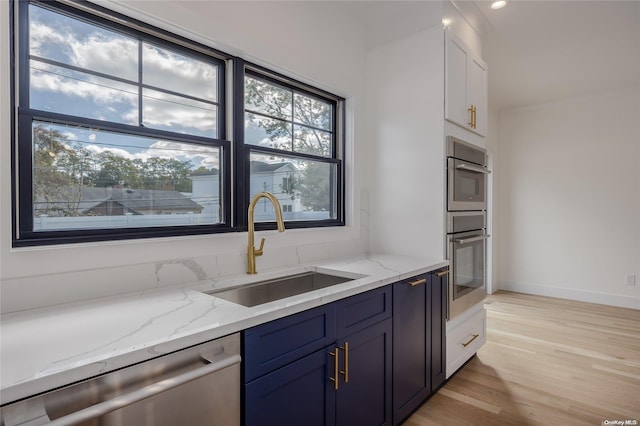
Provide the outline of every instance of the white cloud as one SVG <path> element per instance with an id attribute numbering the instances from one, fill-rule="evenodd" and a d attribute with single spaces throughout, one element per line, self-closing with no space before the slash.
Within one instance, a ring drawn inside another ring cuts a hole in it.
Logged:
<path id="1" fill-rule="evenodd" d="M 211 64 L 147 44 L 143 46 L 144 74 L 144 82 L 159 87 L 170 89 L 175 92 L 182 93 L 212 101 L 217 101 L 217 68 Z"/>
<path id="2" fill-rule="evenodd" d="M 37 63 L 37 69 L 32 70 L 31 79 L 31 88 L 41 91 L 56 92 L 68 97 L 78 97 L 92 100 L 98 105 L 120 103 L 135 105 L 136 101 L 136 94 L 133 90 L 133 86 L 128 87 L 122 84 L 115 82 L 111 82 L 113 87 L 108 87 L 103 83 L 108 83 L 103 79 L 99 79 L 95 77 L 84 75 L 85 81 L 76 80 L 72 74 L 68 76 L 64 75 L 56 74 L 57 70 L 47 64 Z"/>
<path id="3" fill-rule="evenodd" d="M 202 166 L 208 168 L 219 167 L 220 163 L 220 157 L 218 149 L 206 146 L 166 141 L 157 141 L 149 147 L 148 153 L 152 156 L 157 156 L 163 158 L 175 158 L 181 161 L 189 161 L 193 164 L 195 168 Z"/>
<path id="4" fill-rule="evenodd" d="M 135 81 L 138 77 L 138 45 L 136 40 L 97 28 L 86 37 L 80 37 L 71 28 L 60 32 L 47 22 L 32 22 L 30 26 L 31 51 L 37 56 L 42 55 L 79 67 Z M 138 124 L 137 95 L 137 86 L 51 66 L 41 62 L 31 62 L 34 66 L 43 71 L 33 70 L 31 84 L 34 90 L 65 96 L 57 103 L 69 107 L 64 112 L 73 114 L 73 99 L 78 97 L 95 105 L 94 110 L 81 115 L 97 118 L 119 117 L 121 122 Z M 145 83 L 182 93 L 214 100 L 216 96 L 217 84 L 216 69 L 213 65 L 162 49 L 146 46 L 144 50 Z M 146 126 L 166 129 L 172 126 L 177 126 L 191 133 L 210 136 L 216 125 L 216 114 L 211 105 L 153 91 L 153 97 L 160 100 L 146 100 L 143 120 Z"/>

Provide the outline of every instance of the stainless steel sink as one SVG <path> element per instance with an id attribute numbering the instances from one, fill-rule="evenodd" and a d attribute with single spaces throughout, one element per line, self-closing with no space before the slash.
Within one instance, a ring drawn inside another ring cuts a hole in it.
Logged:
<path id="1" fill-rule="evenodd" d="M 329 287 L 356 279 L 347 277 L 333 275 L 312 271 L 295 275 L 263 281 L 252 284 L 245 285 L 225 290 L 216 290 L 204 292 L 207 294 L 227 300 L 245 306 L 250 307 L 301 294 L 320 289 Z"/>

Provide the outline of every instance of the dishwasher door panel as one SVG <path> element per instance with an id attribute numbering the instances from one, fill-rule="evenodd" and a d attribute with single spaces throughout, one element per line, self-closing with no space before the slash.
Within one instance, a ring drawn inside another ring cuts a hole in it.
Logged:
<path id="1" fill-rule="evenodd" d="M 10 426 L 23 424 L 38 425 L 126 426 L 200 425 L 240 425 L 240 374 L 239 335 L 236 334 L 164 356 L 17 403 L 2 408 L 2 425 Z"/>

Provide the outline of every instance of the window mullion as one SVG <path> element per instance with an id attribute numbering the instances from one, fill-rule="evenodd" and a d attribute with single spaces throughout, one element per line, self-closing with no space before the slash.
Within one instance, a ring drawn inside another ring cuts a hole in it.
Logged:
<path id="1" fill-rule="evenodd" d="M 291 103 L 292 101 L 291 110 L 291 115 L 290 119 L 291 125 L 291 151 L 295 153 L 295 137 L 296 125 L 294 121 L 296 104 L 295 101 L 295 94 L 291 89 Z"/>
<path id="2" fill-rule="evenodd" d="M 143 120 L 143 58 L 143 44 L 142 40 L 138 39 L 138 125 L 144 127 Z"/>
<path id="3" fill-rule="evenodd" d="M 249 161 L 249 150 L 245 144 L 245 131 L 244 127 L 245 115 L 244 89 L 245 69 L 245 62 L 237 57 L 233 62 L 233 103 L 232 119 L 233 127 L 233 148 L 234 180 L 232 184 L 235 199 L 233 200 L 235 225 L 240 232 L 246 230 L 248 225 L 247 210 L 249 203 L 249 185 L 250 180 Z"/>

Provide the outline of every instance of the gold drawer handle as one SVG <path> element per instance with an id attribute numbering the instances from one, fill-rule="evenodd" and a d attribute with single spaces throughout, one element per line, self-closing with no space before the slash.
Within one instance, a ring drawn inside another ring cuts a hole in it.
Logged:
<path id="1" fill-rule="evenodd" d="M 344 356 L 345 360 L 344 361 L 345 367 L 344 371 L 340 371 L 340 373 L 344 375 L 344 382 L 348 384 L 349 378 L 349 351 L 348 342 L 345 342 L 343 347 L 339 348 L 344 351 Z"/>
<path id="2" fill-rule="evenodd" d="M 334 382 L 334 388 L 337 392 L 339 385 L 338 377 L 339 371 L 339 356 L 338 349 L 340 348 L 334 348 L 334 351 L 328 354 L 334 357 L 334 377 L 329 377 L 329 381 L 330 380 Z"/>
<path id="3" fill-rule="evenodd" d="M 462 346 L 466 348 L 469 345 L 477 338 L 479 337 L 479 334 L 474 334 L 472 338 L 467 342 L 466 343 L 462 343 Z"/>
<path id="4" fill-rule="evenodd" d="M 449 270 L 448 268 L 447 270 L 446 270 L 436 273 L 436 277 L 441 277 L 445 275 L 448 275 L 450 271 Z"/>
<path id="5" fill-rule="evenodd" d="M 409 282 L 409 285 L 414 286 L 415 286 L 426 283 L 426 278 L 422 278 L 414 281 Z"/>

